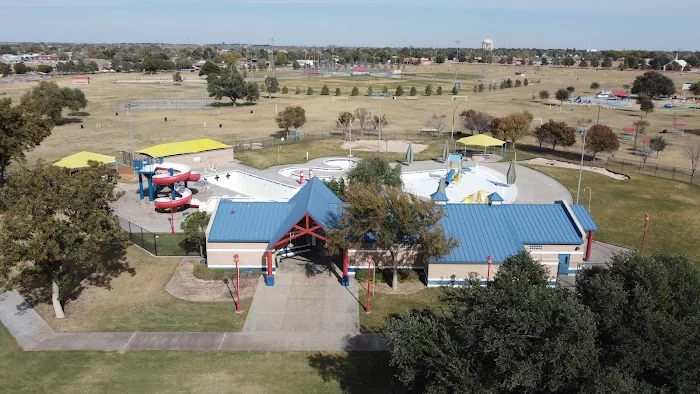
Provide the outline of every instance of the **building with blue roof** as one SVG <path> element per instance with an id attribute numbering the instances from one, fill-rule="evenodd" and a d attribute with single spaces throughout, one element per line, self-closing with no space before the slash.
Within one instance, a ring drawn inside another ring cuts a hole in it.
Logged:
<path id="1" fill-rule="evenodd" d="M 525 250 L 547 267 L 553 282 L 558 275 L 567 275 L 577 272 L 584 260 L 590 257 L 590 248 L 597 226 L 584 206 L 571 206 L 563 201 L 547 204 L 502 204 L 503 199 L 496 193 L 489 196 L 489 204 L 449 204 L 438 190 L 431 198 L 440 203 L 445 212 L 440 222 L 448 236 L 454 237 L 460 245 L 436 261 L 421 261 L 406 257 L 405 267 L 425 270 L 429 286 L 460 284 L 474 274 L 485 280 L 490 280 L 507 257 Z M 344 204 L 319 178 L 312 178 L 287 202 L 220 200 L 207 229 L 207 263 L 210 268 L 233 268 L 236 254 L 241 268 L 265 271 L 267 285 L 273 285 L 275 267 L 280 259 L 293 253 L 299 253 L 325 245 L 327 230 L 333 228 L 342 214 Z M 383 252 L 375 250 L 369 245 L 366 249 L 345 251 L 343 255 L 343 282 L 347 285 L 348 275 L 364 265 L 367 254 L 374 254 L 379 261 Z M 585 253 L 582 247 L 588 239 Z"/>

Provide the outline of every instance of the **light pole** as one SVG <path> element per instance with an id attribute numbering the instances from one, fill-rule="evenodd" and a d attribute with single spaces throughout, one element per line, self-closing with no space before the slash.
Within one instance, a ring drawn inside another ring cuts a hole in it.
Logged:
<path id="1" fill-rule="evenodd" d="M 459 45 L 461 41 L 459 40 L 456 41 L 457 47 L 457 58 L 456 56 L 457 62 L 457 66 L 455 66 L 455 74 L 453 86 L 454 88 L 456 85 L 457 76 L 459 61 Z"/>
<path id="2" fill-rule="evenodd" d="M 379 129 L 378 132 L 378 150 L 377 152 L 379 153 L 381 148 L 382 134 L 382 124 L 381 103 L 383 101 L 379 101 L 379 105 L 378 124 Z M 379 100 L 383 100 L 385 96 L 381 96 L 377 97 L 373 97 L 373 99 Z"/>
<path id="3" fill-rule="evenodd" d="M 588 209 L 589 214 L 591 210 L 590 206 L 591 207 L 592 189 L 590 187 L 586 187 L 585 189 L 584 187 L 584 192 L 585 192 L 587 188 L 589 192 L 589 198 Z"/>
<path id="4" fill-rule="evenodd" d="M 642 240 L 641 246 L 640 255 L 643 255 L 645 246 L 645 243 L 648 226 L 650 218 L 650 216 L 647 212 L 645 215 L 644 222 L 644 226 Z"/>
<path id="5" fill-rule="evenodd" d="M 455 118 L 457 106 L 456 104 L 453 110 L 452 124 L 451 135 L 451 139 L 454 140 L 454 134 Z"/>
<path id="6" fill-rule="evenodd" d="M 579 203 L 579 200 L 581 184 L 583 167 L 584 157 L 585 151 L 585 147 L 587 132 L 587 130 L 583 130 L 583 140 L 581 154 L 580 166 L 577 190 L 576 201 L 576 205 L 580 204 Z"/>
<path id="7" fill-rule="evenodd" d="M 136 106 L 131 103 L 129 103 L 125 105 L 127 112 L 129 123 L 130 134 L 131 156 L 131 160 L 132 168 L 135 159 L 134 155 L 135 155 L 134 141 L 133 136 L 133 130 L 132 119 L 130 109 L 134 106 Z"/>
<path id="8" fill-rule="evenodd" d="M 274 47 L 274 38 L 271 38 L 271 59 L 272 75 L 273 79 L 275 76 L 275 66 Z"/>
<path id="9" fill-rule="evenodd" d="M 236 313 L 242 313 L 240 298 L 239 276 L 239 256 L 238 254 L 234 254 L 233 259 L 235 264 L 236 274 L 236 283 L 235 281 L 236 295 L 237 298 L 236 303 Z"/>

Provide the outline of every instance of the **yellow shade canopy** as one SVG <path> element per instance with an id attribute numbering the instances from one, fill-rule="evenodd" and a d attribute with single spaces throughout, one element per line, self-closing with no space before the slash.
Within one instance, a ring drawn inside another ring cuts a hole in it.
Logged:
<path id="1" fill-rule="evenodd" d="M 157 145 L 137 151 L 137 153 L 141 153 L 154 158 L 163 157 L 194 153 L 220 149 L 230 148 L 230 145 L 226 145 L 220 142 L 210 139 L 197 139 L 195 140 L 191 140 Z"/>
<path id="2" fill-rule="evenodd" d="M 82 151 L 82 152 L 77 153 L 63 158 L 53 165 L 71 169 L 85 168 L 89 166 L 88 162 L 92 161 L 103 164 L 107 164 L 116 163 L 116 158 L 112 156 L 109 156 L 91 152 Z"/>
<path id="3" fill-rule="evenodd" d="M 484 134 L 478 134 L 476 135 L 462 138 L 456 141 L 467 146 L 478 146 L 483 147 L 498 146 L 502 146 L 505 142 L 492 137 L 488 136 Z"/>

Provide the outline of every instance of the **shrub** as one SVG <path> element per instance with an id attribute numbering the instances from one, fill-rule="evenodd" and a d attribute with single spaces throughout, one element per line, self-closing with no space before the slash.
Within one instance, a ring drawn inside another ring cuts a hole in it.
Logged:
<path id="1" fill-rule="evenodd" d="M 309 95 L 313 95 L 314 93 L 314 91 L 312 87 L 308 87 L 306 94 Z"/>
<path id="2" fill-rule="evenodd" d="M 282 89 L 282 93 L 284 94 L 288 94 L 289 92 L 289 90 L 285 85 Z"/>
<path id="3" fill-rule="evenodd" d="M 397 276 L 399 283 L 405 283 L 421 281 L 419 275 L 415 270 L 411 269 L 397 269 Z M 392 283 L 393 277 L 393 269 L 389 268 L 384 268 L 386 269 L 381 269 L 378 273 L 383 279 L 387 283 Z"/>
<path id="4" fill-rule="evenodd" d="M 335 91 L 335 96 L 340 96 L 341 94 L 341 90 L 340 88 L 336 88 Z"/>
<path id="5" fill-rule="evenodd" d="M 436 94 L 438 95 L 442 95 L 443 94 L 443 90 L 441 86 L 438 86 L 436 90 Z"/>
<path id="6" fill-rule="evenodd" d="M 359 90 L 357 86 L 353 87 L 353 88 L 351 92 L 351 96 L 358 96 L 359 94 Z"/>
<path id="7" fill-rule="evenodd" d="M 355 274 L 355 278 L 357 281 L 362 283 L 367 281 L 368 274 L 367 269 L 357 269 Z"/>
<path id="8" fill-rule="evenodd" d="M 330 92 L 328 86 L 324 84 L 321 90 L 321 95 L 329 95 Z"/>
<path id="9" fill-rule="evenodd" d="M 298 87 L 296 87 L 295 94 L 297 94 L 297 95 L 301 93 L 301 89 Z"/>
<path id="10" fill-rule="evenodd" d="M 455 87 L 453 87 L 451 91 L 452 95 L 457 95 L 459 92 L 459 90 Z"/>
<path id="11" fill-rule="evenodd" d="M 396 96 L 402 96 L 404 93 L 404 91 L 401 85 L 397 86 L 395 93 Z"/>
<path id="12" fill-rule="evenodd" d="M 222 280 L 225 278 L 235 278 L 235 270 L 229 269 L 211 269 L 204 265 L 196 264 L 193 271 L 193 275 L 197 278 L 203 280 L 208 280 L 212 281 L 217 280 Z"/>
<path id="13" fill-rule="evenodd" d="M 410 96 L 416 96 L 417 92 L 417 90 L 414 85 L 412 88 L 411 86 L 410 92 Z"/>

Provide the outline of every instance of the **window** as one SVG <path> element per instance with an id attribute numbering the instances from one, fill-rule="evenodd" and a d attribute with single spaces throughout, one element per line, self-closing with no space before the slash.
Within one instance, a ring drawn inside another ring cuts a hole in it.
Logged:
<path id="1" fill-rule="evenodd" d="M 531 245 L 527 246 L 528 251 L 529 250 L 543 250 L 543 245 Z"/>

